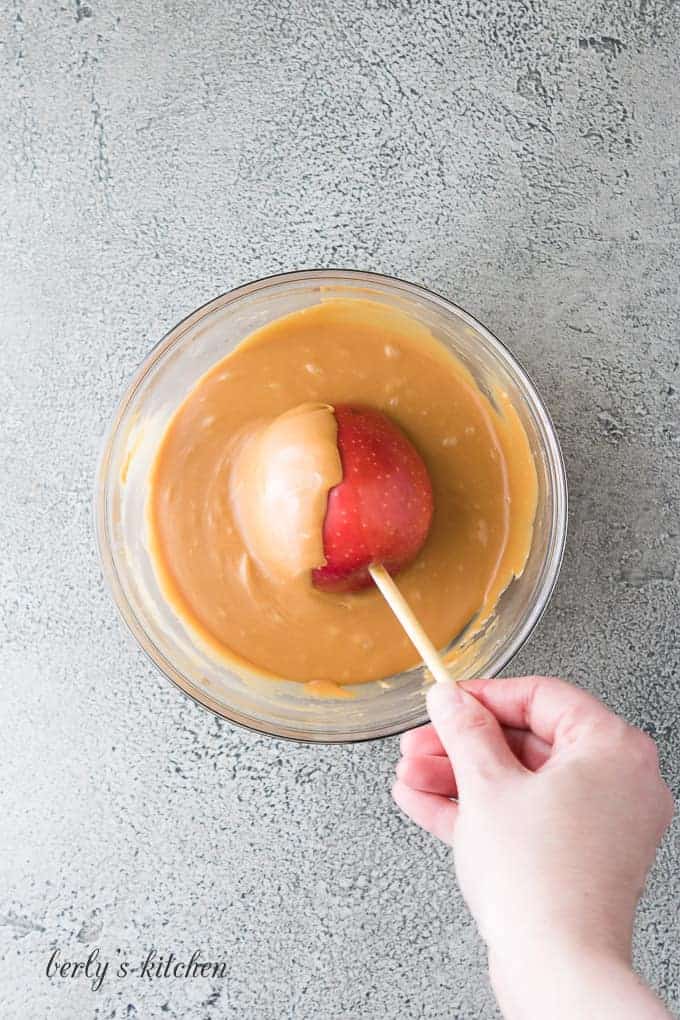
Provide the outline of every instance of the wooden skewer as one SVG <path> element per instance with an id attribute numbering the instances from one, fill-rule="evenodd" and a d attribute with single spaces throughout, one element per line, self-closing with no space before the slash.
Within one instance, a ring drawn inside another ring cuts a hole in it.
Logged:
<path id="1" fill-rule="evenodd" d="M 381 565 L 374 565 L 369 567 L 369 571 L 375 583 L 431 673 L 437 682 L 456 682 L 445 666 L 440 655 L 387 570 Z"/>

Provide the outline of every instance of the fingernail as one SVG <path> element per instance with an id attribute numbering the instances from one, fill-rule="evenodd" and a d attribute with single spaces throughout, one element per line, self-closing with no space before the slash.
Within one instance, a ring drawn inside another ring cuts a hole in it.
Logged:
<path id="1" fill-rule="evenodd" d="M 437 682 L 429 690 L 427 696 L 428 709 L 432 718 L 443 719 L 454 714 L 464 701 L 463 692 L 454 681 L 449 683 Z"/>

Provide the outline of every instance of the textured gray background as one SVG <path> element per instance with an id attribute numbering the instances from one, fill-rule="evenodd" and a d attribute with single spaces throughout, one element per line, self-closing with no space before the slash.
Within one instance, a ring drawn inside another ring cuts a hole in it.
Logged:
<path id="1" fill-rule="evenodd" d="M 586 685 L 659 739 L 664 771 L 677 793 L 680 783 L 678 596 L 680 233 L 678 136 L 680 7 L 669 0 L 407 2 L 237 0 L 230 2 L 6 2 L 2 3 L 0 115 L 1 404 L 0 569 L 2 589 L 0 887 L 0 1012 L 4 1020 L 100 1018 L 494 1018 L 482 947 L 452 879 L 449 854 L 398 816 L 388 797 L 398 741 L 345 748 L 298 747 L 234 730 L 191 704 L 153 671 L 122 630 L 102 583 L 93 544 L 90 503 L 99 442 L 127 379 L 155 340 L 184 313 L 229 287 L 276 270 L 325 265 L 368 268 L 419 281 L 459 301 L 507 340 L 533 373 L 555 417 L 563 441 L 571 487 L 571 530 L 564 571 L 551 609 L 513 669 L 563 673 Z M 56 944 L 74 959 L 94 945 L 138 959 L 149 946 L 232 961 L 227 981 L 109 981 L 98 994 L 79 981 L 50 983 L 43 974 L 49 952 Z M 642 972 L 679 1007 L 680 827 L 676 824 L 662 850 L 641 910 L 637 953 Z"/>

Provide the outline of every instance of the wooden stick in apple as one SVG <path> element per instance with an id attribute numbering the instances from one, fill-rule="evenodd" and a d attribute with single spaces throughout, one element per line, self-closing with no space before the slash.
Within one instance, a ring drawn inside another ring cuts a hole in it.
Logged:
<path id="1" fill-rule="evenodd" d="M 323 528 L 325 565 L 312 571 L 313 583 L 320 590 L 332 592 L 357 591 L 375 582 L 428 668 L 437 681 L 452 680 L 439 654 L 391 577 L 415 559 L 427 538 L 433 514 L 433 493 L 428 471 L 419 453 L 398 426 L 382 412 L 364 406 L 339 405 L 334 408 L 337 425 L 337 442 L 343 469 L 343 480 L 330 490 Z"/>

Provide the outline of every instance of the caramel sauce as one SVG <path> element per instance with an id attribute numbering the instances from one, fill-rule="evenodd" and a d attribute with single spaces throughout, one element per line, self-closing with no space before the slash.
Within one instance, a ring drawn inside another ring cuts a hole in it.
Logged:
<path id="1" fill-rule="evenodd" d="M 476 627 L 489 618 L 503 589 L 523 570 L 530 548 L 537 493 L 536 470 L 526 434 L 506 394 L 494 392 L 492 401 L 480 390 L 468 370 L 424 327 L 397 310 L 370 300 L 333 299 L 276 320 L 255 332 L 202 377 L 173 416 L 161 442 L 151 475 L 147 509 L 151 553 L 165 597 L 193 634 L 236 668 L 309 683 L 309 693 L 332 697 L 340 685 L 381 679 L 417 664 L 418 656 L 376 588 L 353 594 L 323 594 L 312 587 L 309 569 L 323 552 L 319 545 L 327 489 L 339 480 L 332 407 L 339 403 L 370 404 L 394 418 L 425 459 L 433 484 L 435 510 L 430 535 L 417 560 L 398 576 L 398 584 L 436 646 L 443 648 L 474 618 Z M 253 481 L 274 462 L 269 480 L 282 479 L 283 454 L 302 439 L 308 453 L 289 462 L 297 491 L 307 487 L 308 503 L 277 504 L 277 484 L 260 504 L 255 493 L 266 491 Z M 309 469 L 314 477 L 306 484 L 302 477 Z"/>

